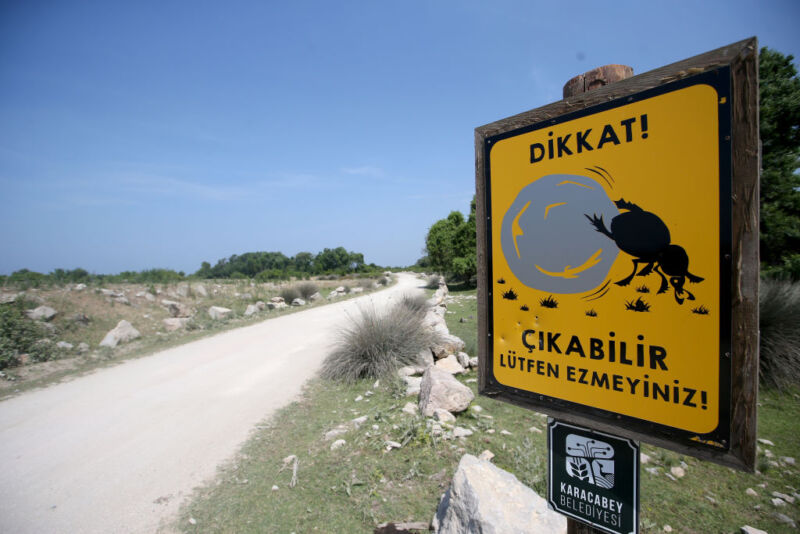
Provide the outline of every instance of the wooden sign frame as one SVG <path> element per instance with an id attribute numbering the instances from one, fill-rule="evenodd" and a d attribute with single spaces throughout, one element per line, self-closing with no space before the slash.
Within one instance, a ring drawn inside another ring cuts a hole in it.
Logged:
<path id="1" fill-rule="evenodd" d="M 758 386 L 759 182 L 760 159 L 758 125 L 758 43 L 754 37 L 610 85 L 476 128 L 475 133 L 477 216 L 479 390 L 481 394 L 541 412 L 566 421 L 650 443 L 685 454 L 747 471 L 754 471 L 756 454 L 756 405 Z M 729 406 L 724 407 L 728 417 L 729 439 L 712 446 L 697 438 L 689 439 L 685 432 L 676 438 L 669 428 L 642 420 L 506 386 L 494 379 L 492 368 L 493 348 L 491 316 L 492 296 L 490 232 L 487 183 L 489 177 L 487 140 L 548 121 L 621 99 L 634 97 L 639 93 L 716 70 L 723 70 L 730 78 L 730 178 L 730 202 L 731 236 L 730 257 L 724 258 L 731 271 L 721 278 L 730 282 L 730 310 L 721 310 L 730 339 L 721 343 L 721 347 L 731 347 L 723 356 L 730 359 Z"/>

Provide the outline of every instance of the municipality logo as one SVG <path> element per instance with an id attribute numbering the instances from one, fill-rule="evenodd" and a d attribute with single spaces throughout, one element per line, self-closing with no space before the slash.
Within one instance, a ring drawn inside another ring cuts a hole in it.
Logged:
<path id="1" fill-rule="evenodd" d="M 566 471 L 570 476 L 605 489 L 613 489 L 615 480 L 614 469 L 614 448 L 606 442 L 573 434 L 569 434 L 566 439 Z"/>

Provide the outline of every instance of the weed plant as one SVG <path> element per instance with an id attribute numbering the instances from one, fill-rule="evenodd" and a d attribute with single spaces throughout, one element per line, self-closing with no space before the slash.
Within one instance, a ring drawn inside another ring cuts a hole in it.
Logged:
<path id="1" fill-rule="evenodd" d="M 800 284 L 781 280 L 762 280 L 759 293 L 760 325 L 760 377 L 763 384 L 781 389 L 797 384 L 800 379 Z"/>
<path id="2" fill-rule="evenodd" d="M 361 307 L 357 317 L 351 318 L 351 323 L 340 330 L 338 342 L 333 351 L 323 363 L 321 375 L 327 379 L 349 382 L 364 378 L 377 378 L 386 377 L 402 366 L 417 363 L 417 358 L 420 351 L 432 345 L 435 340 L 435 334 L 423 326 L 424 313 L 401 304 L 397 304 L 384 312 L 378 312 L 372 307 Z"/>
<path id="3" fill-rule="evenodd" d="M 284 300 L 287 304 L 291 304 L 292 301 L 297 298 L 301 298 L 301 294 L 297 287 L 287 287 L 280 290 L 280 295 Z"/>
<path id="4" fill-rule="evenodd" d="M 440 285 L 444 283 L 444 279 L 441 275 L 435 274 L 428 277 L 426 281 L 426 288 L 431 289 L 438 289 Z"/>
<path id="5" fill-rule="evenodd" d="M 407 293 L 402 295 L 399 301 L 399 305 L 401 305 L 416 313 L 425 313 L 429 307 L 425 293 L 419 293 L 409 294 Z"/>
<path id="6" fill-rule="evenodd" d="M 306 282 L 298 285 L 297 290 L 303 299 L 307 300 L 313 295 L 319 291 L 318 285 L 310 282 Z"/>
<path id="7" fill-rule="evenodd" d="M 25 316 L 22 302 L 0 305 L 0 370 L 20 364 L 19 354 L 28 353 L 33 361 L 46 361 L 52 357 L 52 343 L 40 342 L 45 336 L 45 332 L 39 324 Z"/>

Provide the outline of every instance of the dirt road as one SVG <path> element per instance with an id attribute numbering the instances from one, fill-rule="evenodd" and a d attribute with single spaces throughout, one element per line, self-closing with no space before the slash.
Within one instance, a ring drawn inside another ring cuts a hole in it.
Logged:
<path id="1" fill-rule="evenodd" d="M 71 381 L 0 402 L 0 533 L 152 533 L 171 518 L 194 487 L 214 476 L 216 467 L 232 456 L 257 423 L 297 396 L 304 382 L 313 376 L 327 353 L 337 326 L 371 300 L 378 308 L 422 283 L 412 275 L 401 275 L 396 286 L 368 296 L 279 317 L 134 360 Z"/>

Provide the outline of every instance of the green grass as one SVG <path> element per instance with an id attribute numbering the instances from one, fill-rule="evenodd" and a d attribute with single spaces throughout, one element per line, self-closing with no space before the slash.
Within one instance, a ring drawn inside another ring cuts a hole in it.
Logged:
<path id="1" fill-rule="evenodd" d="M 479 418 L 471 411 L 457 416 L 457 425 L 476 430 L 474 435 L 463 440 L 443 441 L 430 435 L 424 421 L 401 412 L 402 405 L 417 398 L 397 396 L 402 388 L 382 380 L 377 389 L 371 380 L 350 384 L 316 380 L 310 382 L 300 400 L 280 410 L 243 447 L 237 458 L 220 471 L 218 479 L 195 493 L 194 498 L 184 507 L 176 528 L 185 532 L 372 532 L 376 524 L 387 521 L 429 521 L 464 452 L 476 455 L 489 448 L 496 456 L 493 463 L 513 473 L 540 494 L 546 495 L 546 417 L 484 396 L 474 399 L 484 409 Z M 660 533 L 668 523 L 676 533 L 738 532 L 746 524 L 774 533 L 791 531 L 773 516 L 778 511 L 798 521 L 798 503 L 777 509 L 770 502 L 772 490 L 792 494 L 800 488 L 800 472 L 796 466 L 770 466 L 763 451 L 758 454 L 763 474 L 747 474 L 644 444 L 641 450 L 652 457 L 651 463 L 641 467 L 641 532 Z M 797 438 L 797 421 L 800 420 L 800 392 L 798 390 L 761 392 L 759 409 L 759 437 L 771 439 L 776 445 L 769 448 L 776 457 L 789 456 L 800 460 L 800 439 Z M 469 348 L 476 345 L 476 291 L 451 291 L 446 320 L 451 331 L 463 339 Z M 368 422 L 342 436 L 348 444 L 335 451 L 322 439 L 325 432 L 358 416 L 368 415 Z M 282 471 L 283 459 L 293 453 L 299 457 L 298 486 L 289 489 L 290 468 Z M 687 463 L 686 477 L 671 481 L 663 473 L 683 462 Z M 385 440 L 409 441 L 403 448 L 386 452 Z M 370 389 L 375 393 L 359 402 L 353 400 Z M 660 467 L 657 475 L 651 475 L 643 469 L 652 466 Z M 758 492 L 758 498 L 744 494 L 749 486 Z M 458 380 L 475 378 L 474 370 Z"/>

